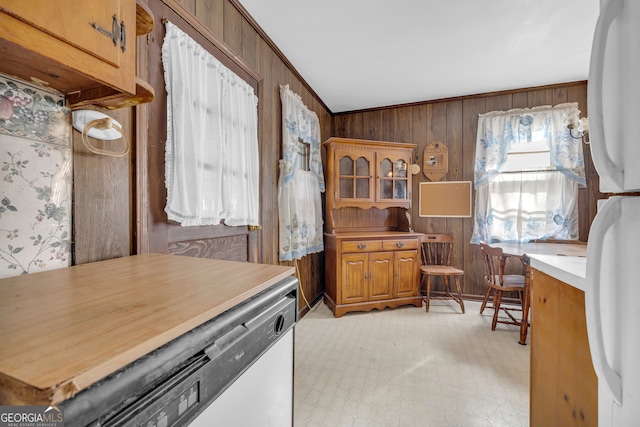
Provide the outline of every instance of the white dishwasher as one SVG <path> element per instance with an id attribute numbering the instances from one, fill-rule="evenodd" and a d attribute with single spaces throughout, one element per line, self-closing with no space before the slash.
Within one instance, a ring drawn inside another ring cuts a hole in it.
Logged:
<path id="1" fill-rule="evenodd" d="M 205 427 L 220 426 L 229 427 L 266 426 L 282 427 L 293 426 L 293 330 L 297 317 L 297 294 L 298 280 L 294 277 L 288 277 L 255 296 L 138 360 L 61 404 L 65 417 L 65 426 L 116 426 L 167 427 L 178 426 Z"/>
<path id="2" fill-rule="evenodd" d="M 293 328 L 287 332 L 212 403 L 189 424 L 190 427 L 209 427 L 218 425 L 228 427 L 245 427 L 249 426 L 274 427 L 291 426 L 293 413 Z"/>

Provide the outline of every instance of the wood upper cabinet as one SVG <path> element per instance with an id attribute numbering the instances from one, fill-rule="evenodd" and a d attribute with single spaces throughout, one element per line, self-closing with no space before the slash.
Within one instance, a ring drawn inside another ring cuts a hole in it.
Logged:
<path id="1" fill-rule="evenodd" d="M 408 172 L 413 150 L 404 149 L 400 151 L 386 151 L 377 153 L 376 170 L 376 181 L 377 189 L 375 202 L 379 204 L 389 204 L 393 206 L 410 207 L 411 203 L 411 196 L 409 176 Z"/>
<path id="2" fill-rule="evenodd" d="M 327 177 L 327 206 L 332 208 L 355 207 L 366 209 L 374 207 L 381 209 L 392 207 L 410 208 L 411 204 L 411 176 L 409 172 L 415 146 L 411 144 L 377 141 L 357 140 L 341 138 L 331 138 L 324 143 L 327 150 L 327 172 L 333 175 Z"/>
<path id="3" fill-rule="evenodd" d="M 334 160 L 337 167 L 337 174 L 334 178 L 337 182 L 337 188 L 334 189 L 334 207 L 339 207 L 352 206 L 365 203 L 368 204 L 372 202 L 375 191 L 374 180 L 375 153 L 368 150 L 344 149 L 339 148 L 335 150 Z M 328 186 L 333 187 L 333 182 Z"/>
<path id="4" fill-rule="evenodd" d="M 136 78 L 136 62 L 137 12 L 146 10 L 137 5 L 135 0 L 61 0 L 57 1 L 43 0 L 0 0 L 0 49 L 3 59 L 0 63 L 0 71 L 23 79 L 51 87 L 67 95 L 69 106 L 96 104 L 111 108 L 133 105 L 153 99 L 153 88 Z"/>

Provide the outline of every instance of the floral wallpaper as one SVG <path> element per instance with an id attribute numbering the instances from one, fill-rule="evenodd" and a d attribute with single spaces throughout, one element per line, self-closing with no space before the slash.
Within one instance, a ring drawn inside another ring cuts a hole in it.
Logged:
<path id="1" fill-rule="evenodd" d="M 0 176 L 2 180 L 0 190 L 0 278 L 49 270 L 69 266 L 71 259 L 70 247 L 71 235 L 71 200 L 72 158 L 70 112 L 64 105 L 64 96 L 0 74 Z"/>

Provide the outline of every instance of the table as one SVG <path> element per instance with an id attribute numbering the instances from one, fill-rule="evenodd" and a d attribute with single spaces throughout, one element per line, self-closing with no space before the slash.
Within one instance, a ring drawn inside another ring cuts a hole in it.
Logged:
<path id="1" fill-rule="evenodd" d="M 523 319 L 528 319 L 528 313 L 530 304 L 531 282 L 531 268 L 526 256 L 531 254 L 542 255 L 569 256 L 586 257 L 587 251 L 587 245 L 583 242 L 572 241 L 567 243 L 543 243 L 539 242 L 531 243 L 491 243 L 490 246 L 501 248 L 505 256 L 512 256 L 521 258 L 525 267 L 525 294 L 523 310 Z M 526 345 L 526 340 L 528 329 L 528 321 L 521 321 L 520 338 L 519 344 Z"/>

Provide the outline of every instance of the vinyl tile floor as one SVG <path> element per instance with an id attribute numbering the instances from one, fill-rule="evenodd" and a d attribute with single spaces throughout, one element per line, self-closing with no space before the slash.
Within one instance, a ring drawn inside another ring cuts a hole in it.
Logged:
<path id="1" fill-rule="evenodd" d="M 346 313 L 342 318 L 334 318 L 327 306 L 321 301 L 295 325 L 294 427 L 399 426 L 469 427 L 482 426 L 516 427 L 529 425 L 529 346 L 518 345 L 519 331 L 516 326 L 498 324 L 496 331 L 491 331 L 492 309 L 486 309 L 483 315 L 479 314 L 480 302 L 465 301 L 466 314 L 461 313 L 458 305 L 452 301 L 432 301 L 429 313 L 413 306 L 378 311 Z"/>

